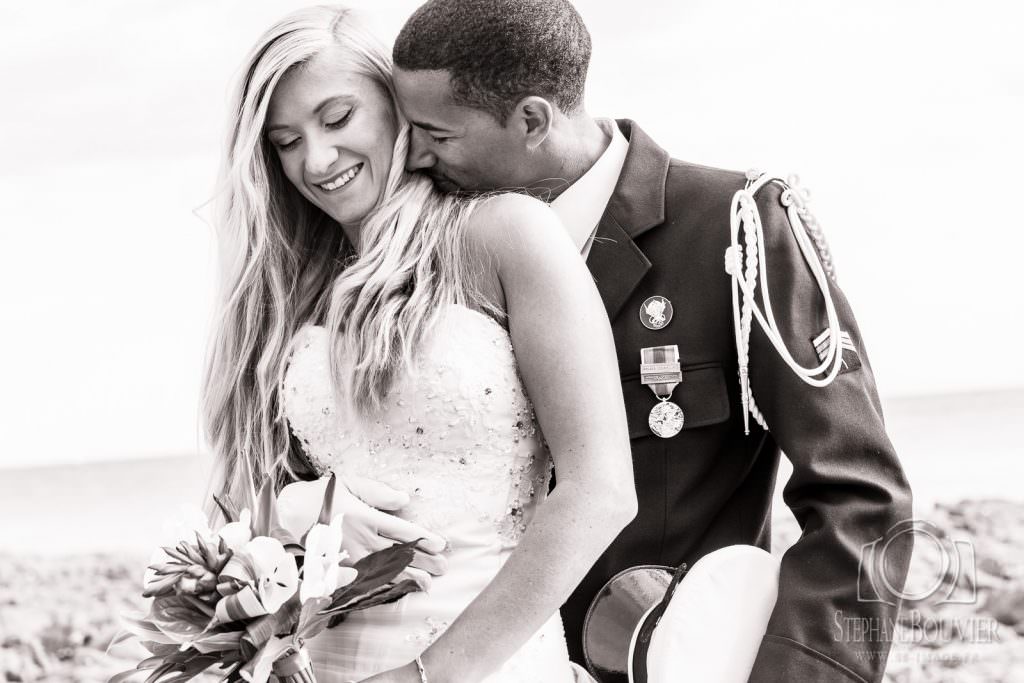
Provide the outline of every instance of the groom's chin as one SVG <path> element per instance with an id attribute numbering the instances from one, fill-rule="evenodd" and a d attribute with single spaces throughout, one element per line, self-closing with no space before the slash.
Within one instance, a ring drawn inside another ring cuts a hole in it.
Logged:
<path id="1" fill-rule="evenodd" d="M 428 174 L 437 189 L 441 192 L 447 194 L 462 194 L 467 193 L 467 190 L 463 188 L 445 176 L 434 174 Z"/>

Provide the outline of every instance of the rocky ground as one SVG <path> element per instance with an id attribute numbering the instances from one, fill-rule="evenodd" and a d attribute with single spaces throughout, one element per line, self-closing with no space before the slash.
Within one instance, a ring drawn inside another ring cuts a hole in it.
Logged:
<path id="1" fill-rule="evenodd" d="M 886 683 L 984 682 L 1005 683 L 1024 681 L 1024 505 L 995 501 L 966 501 L 937 507 L 925 516 L 936 536 L 952 541 L 967 542 L 974 548 L 974 563 L 965 560 L 955 582 L 957 603 L 936 601 L 934 596 L 906 603 L 893 642 Z M 131 668 L 145 652 L 129 647 L 118 647 L 119 658 L 105 655 L 107 645 L 118 629 L 118 613 L 143 609 L 138 587 L 144 558 L 101 555 L 79 555 L 64 557 L 35 557 L 0 555 L 0 673 L 5 681 L 106 681 L 112 674 Z M 908 587 L 926 587 L 951 570 L 944 569 L 936 544 L 918 539 Z M 799 533 L 792 519 L 778 521 L 775 532 L 777 553 L 785 549 Z"/>
<path id="2" fill-rule="evenodd" d="M 113 674 L 133 667 L 139 660 L 119 659 L 106 655 L 105 650 L 118 629 L 118 614 L 123 611 L 141 611 L 143 606 L 140 585 L 145 558 L 101 555 L 85 555 L 33 557 L 2 555 L 0 559 L 0 671 L 6 681 L 106 681 Z M 129 650 L 128 657 L 140 654 L 139 650 Z"/>
<path id="3" fill-rule="evenodd" d="M 921 533 L 915 533 L 915 549 L 904 593 L 921 599 L 904 599 L 899 622 L 889 640 L 892 644 L 884 683 L 1024 683 L 1024 505 L 996 500 L 973 500 L 939 505 L 919 517 Z M 775 522 L 773 550 L 780 554 L 799 536 L 799 529 L 792 517 Z M 959 568 L 953 554 L 960 559 Z"/>

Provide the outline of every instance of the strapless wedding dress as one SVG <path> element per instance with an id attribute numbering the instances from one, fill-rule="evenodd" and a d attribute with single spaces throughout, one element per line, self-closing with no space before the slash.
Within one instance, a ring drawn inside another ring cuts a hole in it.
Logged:
<path id="1" fill-rule="evenodd" d="M 428 592 L 410 594 L 398 602 L 355 613 L 339 626 L 325 631 L 307 642 L 320 683 L 354 680 L 406 664 L 436 639 L 493 578 L 514 548 L 548 489 L 551 460 L 518 372 L 508 332 L 488 316 L 461 305 L 443 306 L 431 331 L 424 338 L 416 368 L 398 378 L 381 413 L 361 421 L 340 413 L 333 402 L 328 372 L 328 334 L 324 326 L 303 325 L 283 381 L 285 417 L 319 473 L 355 474 L 371 478 L 411 494 L 411 502 L 400 515 L 447 538 L 448 572 L 434 579 Z M 556 611 L 538 632 L 486 683 L 570 683 L 587 677 L 569 662 L 561 620 Z"/>

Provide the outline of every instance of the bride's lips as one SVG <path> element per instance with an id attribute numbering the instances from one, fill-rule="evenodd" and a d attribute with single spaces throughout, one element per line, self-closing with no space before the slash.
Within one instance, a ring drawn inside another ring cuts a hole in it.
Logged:
<path id="1" fill-rule="evenodd" d="M 360 162 L 344 170 L 322 182 L 312 184 L 323 193 L 329 194 L 340 191 L 349 185 L 360 173 L 365 163 Z"/>

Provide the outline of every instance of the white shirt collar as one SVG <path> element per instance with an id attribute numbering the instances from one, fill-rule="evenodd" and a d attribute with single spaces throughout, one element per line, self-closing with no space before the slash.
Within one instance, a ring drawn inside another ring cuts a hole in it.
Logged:
<path id="1" fill-rule="evenodd" d="M 610 133 L 610 141 L 606 149 L 590 169 L 574 183 L 551 202 L 550 206 L 562 221 L 579 250 L 583 252 L 594 232 L 613 193 L 622 170 L 628 149 L 628 142 L 613 120 L 598 118 L 597 122 L 606 133 Z"/>

